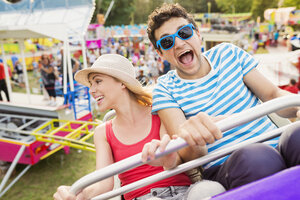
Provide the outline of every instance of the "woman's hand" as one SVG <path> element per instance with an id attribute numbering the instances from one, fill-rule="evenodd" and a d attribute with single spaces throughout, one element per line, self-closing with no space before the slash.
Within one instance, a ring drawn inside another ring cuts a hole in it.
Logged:
<path id="1" fill-rule="evenodd" d="M 72 187 L 68 186 L 65 186 L 63 185 L 58 187 L 56 192 L 53 196 L 54 200 L 86 200 L 83 195 L 81 191 L 79 194 L 75 195 L 70 192 L 70 188 Z"/>
<path id="2" fill-rule="evenodd" d="M 142 161 L 145 162 L 149 159 L 148 158 L 152 161 L 147 164 L 154 166 L 163 166 L 165 170 L 166 169 L 170 169 L 175 167 L 178 163 L 177 164 L 178 159 L 180 159 L 177 153 L 178 152 L 174 152 L 162 157 L 155 159 L 155 153 L 158 148 L 159 148 L 161 152 L 163 152 L 170 141 L 171 140 L 169 136 L 170 135 L 165 134 L 162 138 L 163 139 L 159 140 L 154 139 L 150 142 L 145 144 L 142 153 Z M 175 136 L 172 138 L 174 139 L 177 137 Z"/>

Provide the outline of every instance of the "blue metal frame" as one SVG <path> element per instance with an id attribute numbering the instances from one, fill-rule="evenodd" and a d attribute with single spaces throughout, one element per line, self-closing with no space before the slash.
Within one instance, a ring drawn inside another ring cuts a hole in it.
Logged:
<path id="1" fill-rule="evenodd" d="M 79 113 L 86 110 L 90 112 L 91 112 L 91 107 L 89 90 L 88 87 L 80 85 L 76 85 L 74 91 L 68 91 L 67 94 L 64 95 L 65 100 L 64 104 L 70 104 L 70 106 L 72 106 L 74 113 L 75 119 L 79 118 L 78 117 L 78 113 Z"/>

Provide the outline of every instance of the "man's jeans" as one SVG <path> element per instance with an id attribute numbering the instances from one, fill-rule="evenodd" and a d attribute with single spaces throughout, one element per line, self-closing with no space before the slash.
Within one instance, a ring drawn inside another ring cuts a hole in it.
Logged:
<path id="1" fill-rule="evenodd" d="M 278 145 L 276 149 L 268 145 L 260 143 L 256 144 L 252 144 L 235 151 L 229 157 L 222 165 L 212 167 L 203 171 L 203 179 L 211 180 L 216 181 L 220 183 L 228 190 L 251 182 L 268 176 L 280 171 L 289 167 L 295 166 L 300 164 L 300 121 L 288 129 L 284 131 L 281 136 Z"/>
<path id="2" fill-rule="evenodd" d="M 151 189 L 150 193 L 147 194 L 137 198 L 134 199 L 137 200 L 146 200 L 153 197 L 160 198 L 168 200 L 183 200 L 186 192 L 189 188 L 189 186 L 168 186 L 170 187 L 156 188 Z"/>

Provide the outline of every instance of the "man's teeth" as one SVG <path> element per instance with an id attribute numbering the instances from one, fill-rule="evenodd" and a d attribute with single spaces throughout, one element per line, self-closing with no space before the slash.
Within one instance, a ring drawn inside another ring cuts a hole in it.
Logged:
<path id="1" fill-rule="evenodd" d="M 101 100 L 103 97 L 97 97 L 96 100 L 97 101 Z"/>
<path id="2" fill-rule="evenodd" d="M 187 50 L 183 52 L 179 55 L 179 57 L 185 54 L 186 53 L 190 52 L 190 50 Z"/>

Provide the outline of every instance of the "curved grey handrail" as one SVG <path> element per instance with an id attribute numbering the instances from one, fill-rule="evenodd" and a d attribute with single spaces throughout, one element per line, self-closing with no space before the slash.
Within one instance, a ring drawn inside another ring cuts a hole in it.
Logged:
<path id="1" fill-rule="evenodd" d="M 294 95 L 292 96 L 286 96 L 271 100 L 262 104 L 237 114 L 228 117 L 216 123 L 220 130 L 223 132 L 240 125 L 273 112 L 288 107 L 296 106 L 300 106 L 300 95 Z M 71 192 L 76 194 L 84 188 L 94 183 L 123 172 L 138 166 L 144 164 L 141 160 L 141 153 L 135 155 L 93 172 L 81 178 L 74 183 L 71 187 Z M 176 151 L 188 145 L 182 138 L 177 138 L 176 140 L 172 140 L 167 146 L 164 152 L 156 151 L 156 157 L 160 157 L 172 152 Z M 176 169 L 182 169 L 182 165 L 175 168 Z M 93 199 L 99 199 L 101 195 Z M 198 158 L 203 159 L 204 157 Z M 114 196 L 119 195 L 118 193 Z M 211 161 L 210 160 L 204 163 Z M 213 154 L 209 154 L 208 156 Z M 186 162 L 183 166 L 185 166 Z M 183 170 L 186 171 L 187 169 Z"/>
<path id="2" fill-rule="evenodd" d="M 91 199 L 94 200 L 105 200 L 134 190 L 145 186 L 150 184 L 170 177 L 189 170 L 199 166 L 210 162 L 227 155 L 240 148 L 250 144 L 261 142 L 271 139 L 280 135 L 282 131 L 291 126 L 296 125 L 295 123 L 293 123 L 280 128 L 261 135 L 255 137 L 239 143 L 229 147 L 224 148 L 220 150 L 199 158 L 182 164 L 173 169 L 164 171 L 151 176 L 132 183 L 116 189 L 102 194 Z M 300 126 L 300 122 L 297 121 L 297 126 Z"/>

